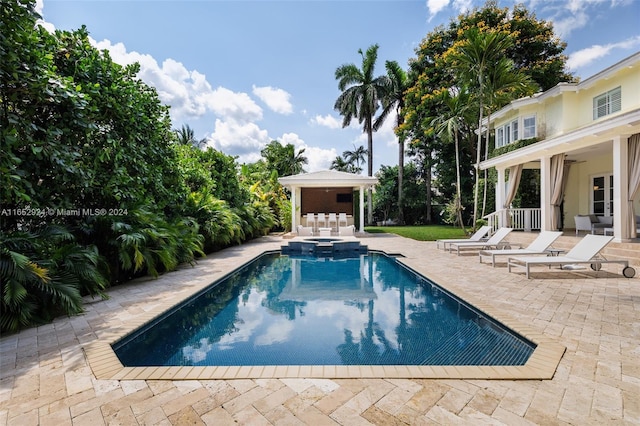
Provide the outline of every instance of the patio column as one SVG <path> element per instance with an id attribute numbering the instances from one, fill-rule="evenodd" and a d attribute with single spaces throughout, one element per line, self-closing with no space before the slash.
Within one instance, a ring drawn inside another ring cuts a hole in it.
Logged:
<path id="1" fill-rule="evenodd" d="M 616 241 L 629 240 L 630 238 L 628 226 L 626 226 L 628 215 L 630 214 L 628 203 L 628 188 L 629 184 L 628 169 L 628 136 L 624 135 L 618 135 L 613 138 L 613 218 L 614 237 Z"/>
<path id="2" fill-rule="evenodd" d="M 541 183 L 540 181 L 541 189 L 541 230 L 551 230 L 553 209 L 552 203 L 551 178 L 551 157 L 546 156 L 540 159 L 540 175 Z"/>
<path id="3" fill-rule="evenodd" d="M 359 193 L 359 232 L 364 232 L 364 201 L 365 203 L 364 194 L 365 188 L 364 186 L 360 186 Z"/>
<path id="4" fill-rule="evenodd" d="M 297 187 L 292 187 L 291 190 L 291 231 L 294 232 L 296 231 L 296 208 L 297 198 L 296 194 L 298 189 Z"/>
<path id="5" fill-rule="evenodd" d="M 506 187 L 506 178 L 505 180 L 506 172 L 505 174 L 506 169 L 496 167 L 497 173 L 497 183 L 495 205 L 495 212 L 501 211 L 504 207 L 504 203 L 506 195 L 505 189 Z M 500 213 L 498 227 L 506 226 L 506 215 Z"/>

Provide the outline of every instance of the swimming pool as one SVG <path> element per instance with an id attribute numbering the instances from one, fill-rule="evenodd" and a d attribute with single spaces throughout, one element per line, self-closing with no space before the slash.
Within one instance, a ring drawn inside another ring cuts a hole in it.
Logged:
<path id="1" fill-rule="evenodd" d="M 394 258 L 378 253 L 343 255 L 335 258 L 267 253 L 134 332 L 112 345 L 123 366 L 148 366 L 371 365 L 523 365 L 537 346 L 452 296 L 435 284 L 399 264 Z"/>

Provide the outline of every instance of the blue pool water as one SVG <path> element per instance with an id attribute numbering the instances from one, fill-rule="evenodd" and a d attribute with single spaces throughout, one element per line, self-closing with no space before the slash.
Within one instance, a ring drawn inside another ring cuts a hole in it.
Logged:
<path id="1" fill-rule="evenodd" d="M 523 365 L 535 348 L 533 344 L 451 296 L 435 284 L 400 265 L 394 258 L 378 253 L 345 255 L 335 258 L 269 253 L 258 258 L 241 269 L 216 283 L 157 320 L 114 344 L 115 352 L 125 366 L 300 365 Z"/>

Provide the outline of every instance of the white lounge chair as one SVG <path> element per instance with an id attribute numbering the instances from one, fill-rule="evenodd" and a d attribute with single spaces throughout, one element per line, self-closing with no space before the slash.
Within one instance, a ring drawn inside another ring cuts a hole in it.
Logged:
<path id="1" fill-rule="evenodd" d="M 542 231 L 527 247 L 516 249 L 499 249 L 481 250 L 479 253 L 479 259 L 481 264 L 484 257 L 491 257 L 492 266 L 495 267 L 497 256 L 529 255 L 536 254 L 545 254 L 549 255 L 548 249 L 554 241 L 562 235 L 562 231 Z"/>
<path id="2" fill-rule="evenodd" d="M 568 265 L 585 264 L 589 264 L 594 271 L 600 270 L 603 263 L 619 263 L 623 265 L 622 275 L 628 278 L 632 278 L 635 274 L 635 269 L 628 266 L 628 261 L 624 260 L 608 260 L 599 255 L 600 251 L 614 238 L 610 236 L 588 234 L 584 237 L 564 256 L 546 257 L 510 257 L 507 262 L 509 273 L 512 267 L 524 267 L 526 271 L 526 279 L 530 278 L 530 267 L 533 265 L 541 265 L 550 266 L 557 265 L 564 269 L 572 270 L 576 268 L 569 268 Z"/>
<path id="3" fill-rule="evenodd" d="M 504 238 L 512 231 L 512 228 L 501 227 L 486 241 L 473 242 L 468 241 L 464 242 L 452 243 L 449 246 L 449 253 L 455 248 L 457 255 L 460 255 L 460 252 L 464 250 L 475 250 L 504 248 L 508 248 L 508 243 L 503 243 Z"/>
<path id="4" fill-rule="evenodd" d="M 440 244 L 442 244 L 444 250 L 447 250 L 449 245 L 453 243 L 473 241 L 477 242 L 478 241 L 482 241 L 487 239 L 486 236 L 489 232 L 491 228 L 490 226 L 482 226 L 472 235 L 466 239 L 442 239 L 436 240 L 436 247 L 440 249 Z"/>

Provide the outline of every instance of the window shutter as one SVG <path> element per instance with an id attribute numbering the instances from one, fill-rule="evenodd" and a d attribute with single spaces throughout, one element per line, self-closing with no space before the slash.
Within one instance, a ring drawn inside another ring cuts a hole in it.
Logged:
<path id="1" fill-rule="evenodd" d="M 600 96 L 596 98 L 594 98 L 594 119 L 597 119 L 606 115 L 607 115 L 607 98 L 606 94 Z"/>
<path id="2" fill-rule="evenodd" d="M 619 87 L 610 92 L 610 113 L 616 112 L 621 110 L 621 88 Z"/>

